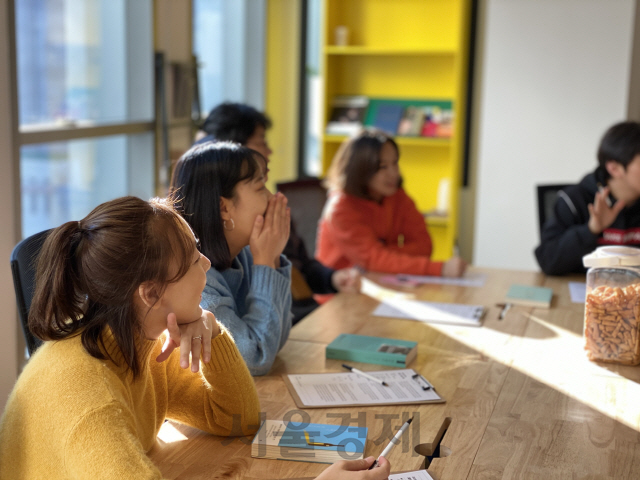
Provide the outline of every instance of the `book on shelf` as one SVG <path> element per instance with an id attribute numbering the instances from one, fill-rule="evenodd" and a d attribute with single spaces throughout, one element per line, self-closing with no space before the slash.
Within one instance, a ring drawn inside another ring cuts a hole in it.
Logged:
<path id="1" fill-rule="evenodd" d="M 345 459 L 363 459 L 368 428 L 348 425 L 336 425 L 289 422 L 278 420 L 265 420 L 253 439 L 251 449 L 251 457 L 258 458 L 277 459 L 321 463 L 333 463 Z"/>
<path id="2" fill-rule="evenodd" d="M 509 289 L 505 298 L 505 301 L 512 304 L 533 307 L 549 308 L 550 307 L 553 294 L 552 288 L 513 284 Z"/>
<path id="3" fill-rule="evenodd" d="M 407 106 L 398 126 L 397 135 L 402 136 L 420 136 L 422 131 L 425 119 L 425 113 L 424 109 L 416 106 Z"/>
<path id="4" fill-rule="evenodd" d="M 378 104 L 376 109 L 372 116 L 371 123 L 372 126 L 385 132 L 389 135 L 395 136 L 402 117 L 404 112 L 404 106 L 400 103 L 388 103 L 386 102 Z"/>
<path id="5" fill-rule="evenodd" d="M 364 120 L 369 103 L 368 97 L 364 96 L 337 96 L 333 98 L 332 107 L 332 111 L 326 129 L 326 134 L 339 135 L 356 135 L 363 127 Z"/>
<path id="6" fill-rule="evenodd" d="M 425 137 L 444 138 L 450 138 L 453 134 L 453 112 L 450 105 L 449 107 L 438 105 L 427 105 L 422 107 L 424 114 L 424 119 L 420 135 Z"/>
<path id="7" fill-rule="evenodd" d="M 341 334 L 332 341 L 326 348 L 326 358 L 331 359 L 336 359 L 375 364 L 398 367 L 405 367 L 411 363 L 417 354 L 417 342 L 381 337 L 368 336 L 351 334 Z"/>
<path id="8" fill-rule="evenodd" d="M 436 99 L 400 99 L 373 97 L 369 99 L 364 125 L 380 129 L 391 135 L 439 138 L 451 138 L 453 134 L 453 104 L 452 100 Z"/>

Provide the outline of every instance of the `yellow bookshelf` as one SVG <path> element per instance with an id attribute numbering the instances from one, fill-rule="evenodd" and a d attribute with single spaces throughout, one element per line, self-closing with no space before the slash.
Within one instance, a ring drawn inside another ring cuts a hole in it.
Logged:
<path id="1" fill-rule="evenodd" d="M 464 137 L 470 0 L 325 0 L 322 57 L 322 68 L 324 80 L 324 101 L 323 124 L 327 125 L 333 99 L 336 95 L 364 95 L 371 98 L 451 101 L 453 106 L 453 134 L 452 138 L 395 137 L 400 149 L 400 167 L 404 180 L 404 187 L 423 213 L 436 208 L 438 186 L 442 179 L 449 179 L 448 211 L 446 216 L 427 216 L 426 221 L 434 243 L 433 259 L 444 260 L 452 256 L 457 236 L 459 194 Z M 322 140 L 322 166 L 325 173 L 345 136 L 325 135 Z M 347 26 L 349 43 L 344 46 L 334 44 L 334 33 L 337 26 Z"/>

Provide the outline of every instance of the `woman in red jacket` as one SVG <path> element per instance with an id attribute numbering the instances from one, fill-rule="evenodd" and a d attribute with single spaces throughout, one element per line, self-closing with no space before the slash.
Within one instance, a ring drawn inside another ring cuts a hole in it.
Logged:
<path id="1" fill-rule="evenodd" d="M 457 256 L 445 262 L 431 261 L 432 243 L 422 215 L 416 208 L 414 203 L 401 187 L 402 181 L 398 167 L 399 155 L 398 146 L 392 138 L 377 130 L 365 130 L 359 135 L 345 142 L 334 157 L 328 176 L 329 198 L 320 222 L 318 244 L 316 256 L 322 263 L 336 269 L 357 266 L 369 271 L 459 277 L 465 272 L 466 262 Z"/>

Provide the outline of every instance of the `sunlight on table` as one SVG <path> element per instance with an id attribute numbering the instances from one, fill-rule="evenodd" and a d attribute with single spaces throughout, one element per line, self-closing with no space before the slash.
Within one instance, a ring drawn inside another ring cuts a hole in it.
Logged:
<path id="1" fill-rule="evenodd" d="M 156 438 L 167 444 L 182 441 L 189 439 L 179 431 L 169 422 L 165 422 L 162 426 Z"/>

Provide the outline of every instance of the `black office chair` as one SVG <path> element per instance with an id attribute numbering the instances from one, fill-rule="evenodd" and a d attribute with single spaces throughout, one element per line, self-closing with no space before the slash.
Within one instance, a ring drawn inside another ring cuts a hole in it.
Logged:
<path id="1" fill-rule="evenodd" d="M 10 262 L 19 316 L 29 355 L 31 356 L 43 342 L 32 334 L 28 327 L 28 315 L 35 287 L 36 262 L 43 244 L 51 230 L 46 230 L 33 235 L 23 240 L 16 245 L 11 253 Z"/>
<path id="2" fill-rule="evenodd" d="M 289 182 L 277 183 L 277 190 L 281 192 L 287 197 L 289 206 L 291 210 L 291 215 L 296 228 L 298 235 L 303 239 L 306 249 L 310 256 L 314 255 L 316 243 L 316 237 L 318 222 L 321 216 L 326 200 L 326 189 L 322 186 L 320 178 L 308 178 Z"/>
<path id="3" fill-rule="evenodd" d="M 546 222 L 553 218 L 554 206 L 556 202 L 559 192 L 572 184 L 549 184 L 547 185 L 538 185 L 537 188 L 538 215 L 539 221 L 539 235 L 541 235 L 543 228 Z"/>

